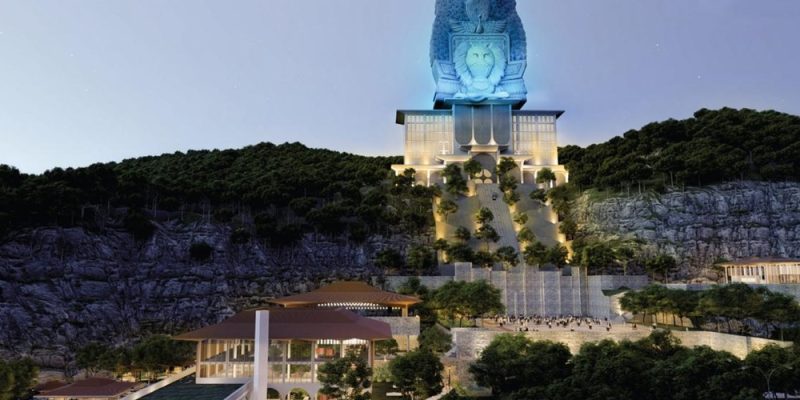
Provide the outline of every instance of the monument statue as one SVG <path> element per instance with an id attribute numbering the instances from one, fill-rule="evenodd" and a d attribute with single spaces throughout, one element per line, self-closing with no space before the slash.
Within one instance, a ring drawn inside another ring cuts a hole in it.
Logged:
<path id="1" fill-rule="evenodd" d="M 436 0 L 436 15 L 431 42 L 431 63 L 437 87 L 435 108 L 450 108 L 454 102 L 465 101 L 476 103 L 500 99 L 512 102 L 517 109 L 526 102 L 527 91 L 523 79 L 526 63 L 526 36 L 517 12 L 515 0 Z"/>

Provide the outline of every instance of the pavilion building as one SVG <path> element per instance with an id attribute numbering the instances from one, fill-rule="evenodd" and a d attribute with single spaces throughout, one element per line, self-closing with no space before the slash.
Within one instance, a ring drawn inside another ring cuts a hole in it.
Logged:
<path id="1" fill-rule="evenodd" d="M 779 258 L 754 258 L 752 259 L 744 259 L 731 262 L 721 263 L 720 266 L 723 270 L 726 283 L 768 284 L 800 284 L 800 260 Z"/>
<path id="2" fill-rule="evenodd" d="M 343 308 L 369 318 L 388 323 L 391 328 L 393 338 L 397 341 L 400 349 L 407 351 L 415 349 L 420 331 L 420 322 L 418 317 L 410 315 L 409 311 L 410 307 L 421 302 L 419 298 L 382 290 L 363 282 L 349 281 L 338 281 L 313 291 L 272 300 L 271 303 L 290 309 L 304 308 L 319 309 L 332 309 Z"/>
<path id="3" fill-rule="evenodd" d="M 371 366 L 374 361 L 375 342 L 393 338 L 388 323 L 364 317 L 344 309 L 306 308 L 272 308 L 274 309 L 243 311 L 219 323 L 177 336 L 177 340 L 197 342 L 196 385 L 242 384 L 250 399 L 280 399 L 295 396 L 318 399 L 321 386 L 318 379 L 319 367 L 327 362 L 335 360 L 353 351 L 358 351 Z"/>

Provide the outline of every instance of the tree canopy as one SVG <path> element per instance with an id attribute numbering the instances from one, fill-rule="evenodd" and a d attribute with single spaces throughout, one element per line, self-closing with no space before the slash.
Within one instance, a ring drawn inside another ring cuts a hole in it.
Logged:
<path id="1" fill-rule="evenodd" d="M 641 184 L 654 188 L 670 185 L 704 185 L 733 180 L 749 179 L 773 181 L 800 180 L 800 117 L 773 111 L 723 108 L 719 110 L 700 109 L 691 119 L 671 120 L 649 124 L 638 130 L 631 130 L 604 143 L 591 145 L 585 148 L 570 145 L 560 149 L 559 160 L 568 167 L 571 182 L 583 188 L 615 189 L 620 190 Z"/>

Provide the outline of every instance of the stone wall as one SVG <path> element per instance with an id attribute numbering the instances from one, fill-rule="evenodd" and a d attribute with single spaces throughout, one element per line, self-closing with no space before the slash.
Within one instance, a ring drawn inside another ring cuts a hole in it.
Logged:
<path id="1" fill-rule="evenodd" d="M 390 325 L 393 338 L 397 341 L 399 349 L 402 351 L 410 351 L 416 349 L 418 346 L 418 340 L 420 333 L 420 318 L 415 316 L 416 317 L 369 317 L 372 319 L 388 323 Z"/>
<path id="2" fill-rule="evenodd" d="M 674 336 L 680 340 L 683 345 L 688 347 L 707 346 L 720 351 L 727 351 L 740 358 L 744 358 L 749 352 L 760 349 L 769 344 L 776 344 L 781 346 L 790 347 L 792 343 L 759 338 L 740 336 L 713 332 L 699 331 L 673 331 Z M 646 338 L 652 331 L 648 329 L 642 328 L 636 330 L 631 329 L 611 331 L 612 332 L 598 331 L 591 332 L 583 331 L 568 332 L 560 331 L 551 331 L 525 332 L 526 337 L 540 342 L 545 340 L 562 343 L 568 346 L 573 354 L 577 353 L 584 343 L 600 341 L 606 339 L 617 341 L 629 340 L 634 341 Z M 482 350 L 491 343 L 495 336 L 502 334 L 504 332 L 470 328 L 453 328 L 451 331 L 457 359 L 475 360 Z"/>
<path id="3" fill-rule="evenodd" d="M 587 193 L 574 204 L 573 215 L 582 232 L 602 240 L 637 238 L 645 241 L 652 252 L 671 254 L 683 264 L 676 276 L 682 279 L 702 277 L 716 278 L 708 268 L 718 258 L 733 260 L 752 257 L 781 257 L 800 258 L 800 183 L 737 182 L 657 195 L 649 194 L 637 196 L 597 199 Z"/>
<path id="4" fill-rule="evenodd" d="M 587 276 L 585 268 L 567 267 L 561 270 L 543 271 L 537 268 L 517 267 L 508 271 L 473 267 L 471 263 L 455 263 L 453 276 L 428 276 L 418 277 L 423 285 L 432 289 L 438 288 L 450 281 L 470 281 L 485 280 L 501 291 L 501 299 L 506 307 L 506 313 L 510 315 L 544 315 L 548 316 L 569 315 L 588 315 L 600 318 L 617 318 L 622 315 L 617 298 L 608 295 L 603 291 L 615 291 L 621 288 L 636 289 L 644 288 L 650 282 L 646 276 Z M 390 290 L 396 289 L 411 277 L 405 276 L 386 276 L 386 284 Z"/>
<path id="5" fill-rule="evenodd" d="M 240 310 L 266 305 L 269 299 L 313 290 L 323 282 L 340 279 L 366 280 L 382 272 L 372 266 L 371 260 L 376 252 L 387 247 L 402 248 L 407 245 L 407 238 L 369 238 L 364 244 L 307 237 L 295 248 L 272 249 L 255 240 L 245 244 L 230 243 L 231 229 L 227 225 L 159 223 L 152 238 L 143 243 L 136 243 L 127 232 L 109 227 L 102 232 L 93 232 L 82 229 L 43 228 L 17 233 L 0 244 L 0 357 L 31 356 L 46 366 L 59 367 L 74 365 L 74 352 L 92 340 L 120 346 L 149 333 L 179 333 L 220 321 Z M 195 242 L 205 242 L 212 246 L 213 254 L 207 261 L 191 260 L 188 249 Z"/>

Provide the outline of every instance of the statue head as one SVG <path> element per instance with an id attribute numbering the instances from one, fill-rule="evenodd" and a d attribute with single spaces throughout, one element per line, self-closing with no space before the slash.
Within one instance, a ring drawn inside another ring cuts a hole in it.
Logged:
<path id="1" fill-rule="evenodd" d="M 465 0 L 466 13 L 470 21 L 480 26 L 485 22 L 489 20 L 489 16 L 491 8 L 491 0 Z"/>
<path id="2" fill-rule="evenodd" d="M 482 44 L 473 44 L 468 50 L 466 56 L 466 65 L 473 78 L 484 79 L 488 78 L 495 66 L 495 56 L 491 46 L 487 43 Z"/>

